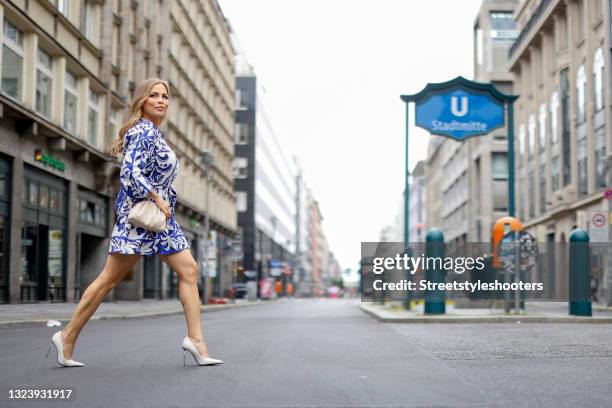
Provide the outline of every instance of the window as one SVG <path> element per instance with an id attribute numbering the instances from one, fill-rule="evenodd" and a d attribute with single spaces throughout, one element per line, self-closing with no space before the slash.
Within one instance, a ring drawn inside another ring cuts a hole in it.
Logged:
<path id="1" fill-rule="evenodd" d="M 508 161 L 507 154 L 503 152 L 493 152 L 492 155 L 492 176 L 494 180 L 507 180 L 508 176 Z"/>
<path id="2" fill-rule="evenodd" d="M 518 139 L 519 145 L 519 159 L 518 157 L 519 162 L 519 166 L 521 165 L 522 161 L 522 156 L 524 155 L 525 151 L 525 128 L 524 124 L 520 124 L 519 127 L 519 141 Z"/>
<path id="3" fill-rule="evenodd" d="M 42 184 L 40 185 L 39 194 L 39 207 L 43 208 L 47 208 L 48 207 L 49 195 L 49 189 L 47 185 Z"/>
<path id="4" fill-rule="evenodd" d="M 559 190 L 559 157 L 557 156 L 553 156 L 551 162 L 551 190 L 554 192 Z"/>
<path id="5" fill-rule="evenodd" d="M 236 200 L 237 198 L 236 204 L 236 208 L 238 212 L 243 212 L 247 210 L 248 203 L 247 200 L 247 193 L 243 191 L 236 191 Z"/>
<path id="6" fill-rule="evenodd" d="M 64 106 L 64 127 L 67 132 L 74 134 L 76 134 L 77 113 L 78 100 L 77 81 L 76 76 L 66 70 L 65 77 Z"/>
<path id="7" fill-rule="evenodd" d="M 535 205 L 536 201 L 535 192 L 535 173 L 533 170 L 529 172 L 529 180 L 528 184 L 529 194 L 529 215 L 530 219 L 535 217 Z"/>
<path id="8" fill-rule="evenodd" d="M 476 57 L 477 65 L 480 65 L 479 66 L 483 64 L 483 32 L 481 28 L 477 28 L 476 31 L 476 40 L 475 44 L 476 50 Z"/>
<path id="9" fill-rule="evenodd" d="M 527 148 L 528 158 L 529 160 L 533 159 L 535 140 L 535 132 L 536 126 L 535 115 L 531 114 L 529 117 L 528 132 Z"/>
<path id="10" fill-rule="evenodd" d="M 70 0 L 57 0 L 57 7 L 60 12 L 66 17 L 70 16 L 69 15 L 69 6 Z"/>
<path id="11" fill-rule="evenodd" d="M 595 154 L 596 176 L 596 188 L 606 187 L 605 160 L 605 137 L 606 139 L 605 127 L 601 127 L 595 131 Z"/>
<path id="12" fill-rule="evenodd" d="M 561 92 L 561 113 L 562 135 L 563 172 L 563 185 L 565 186 L 571 184 L 571 166 L 570 159 L 571 155 L 570 138 L 569 97 L 569 69 L 565 68 L 560 72 Z"/>
<path id="13" fill-rule="evenodd" d="M 248 143 L 248 139 L 249 125 L 247 124 L 241 123 L 237 123 L 235 128 L 236 130 L 236 144 L 246 144 Z"/>
<path id="14" fill-rule="evenodd" d="M 239 109 L 248 109 L 248 91 L 246 90 L 237 88 L 236 91 L 236 108 Z"/>
<path id="15" fill-rule="evenodd" d="M 82 25 L 81 30 L 84 34 L 86 38 L 91 40 L 93 32 L 93 24 L 91 4 L 88 0 L 83 0 L 81 5 L 82 15 L 81 21 Z"/>
<path id="16" fill-rule="evenodd" d="M 586 71 L 584 65 L 580 65 L 577 71 L 576 84 L 576 100 L 577 103 L 576 108 L 577 108 L 576 113 L 577 125 L 584 123 L 586 119 L 585 109 L 586 77 Z"/>
<path id="17" fill-rule="evenodd" d="M 248 174 L 247 170 L 248 162 L 248 158 L 236 157 L 234 160 L 234 177 L 237 178 L 246 178 Z"/>
<path id="18" fill-rule="evenodd" d="M 604 107 L 603 87 L 604 71 L 604 59 L 603 52 L 602 48 L 598 48 L 595 53 L 593 65 L 593 74 L 594 100 L 595 110 L 598 111 L 602 110 Z"/>
<path id="19" fill-rule="evenodd" d="M 588 192 L 588 178 L 587 173 L 588 169 L 587 158 L 587 138 L 585 137 L 578 141 L 578 149 L 577 153 L 578 165 L 578 191 L 580 196 L 585 196 Z"/>
<path id="20" fill-rule="evenodd" d="M 585 16 L 584 9 L 586 0 L 585 1 L 579 0 L 574 3 L 576 6 L 576 37 L 579 41 L 585 38 Z"/>
<path id="21" fill-rule="evenodd" d="M 492 185 L 493 191 L 493 207 L 494 211 L 508 211 L 508 185 L 506 181 L 494 180 Z"/>
<path id="22" fill-rule="evenodd" d="M 110 117 L 111 131 L 107 141 L 105 142 L 108 144 L 117 137 L 118 133 L 120 129 L 120 125 L 119 121 L 121 108 L 112 108 L 111 106 Z"/>
<path id="23" fill-rule="evenodd" d="M 554 91 L 550 98 L 550 104 L 551 126 L 551 143 L 554 144 L 558 143 L 558 110 L 559 104 L 557 91 Z"/>
<path id="24" fill-rule="evenodd" d="M 86 140 L 92 145 L 96 145 L 98 141 L 98 134 L 99 100 L 99 96 L 94 90 L 90 89 L 89 94 L 89 105 L 88 109 L 87 130 Z"/>
<path id="25" fill-rule="evenodd" d="M 43 50 L 39 48 L 37 58 L 38 62 L 37 66 L 36 87 L 36 111 L 42 115 L 49 118 L 51 115 L 52 89 L 53 85 L 53 61 L 51 56 Z"/>
<path id="26" fill-rule="evenodd" d="M 2 71 L 1 88 L 3 92 L 14 99 L 21 100 L 22 96 L 23 76 L 23 61 L 24 57 L 23 48 L 23 33 L 9 21 L 4 19 L 4 35 L 2 55 Z"/>
<path id="27" fill-rule="evenodd" d="M 545 153 L 546 139 L 546 127 L 547 113 L 547 109 L 545 104 L 541 104 L 539 110 L 539 150 L 540 154 Z"/>
<path id="28" fill-rule="evenodd" d="M 512 12 L 505 12 L 497 11 L 490 13 L 491 21 L 491 26 L 492 30 L 515 30 L 516 26 L 514 21 Z"/>
<path id="29" fill-rule="evenodd" d="M 521 220 L 525 220 L 526 198 L 525 196 L 526 192 L 525 180 L 524 173 L 523 173 L 520 178 L 519 189 L 519 216 Z"/>
<path id="30" fill-rule="evenodd" d="M 539 174 L 540 180 L 539 186 L 540 200 L 540 215 L 544 214 L 546 211 L 546 164 L 541 162 L 540 167 L 540 176 Z"/>

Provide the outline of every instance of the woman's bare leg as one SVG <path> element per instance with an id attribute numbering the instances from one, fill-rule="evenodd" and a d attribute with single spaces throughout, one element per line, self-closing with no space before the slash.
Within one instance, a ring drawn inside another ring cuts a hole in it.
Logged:
<path id="1" fill-rule="evenodd" d="M 109 254 L 104 268 L 100 275 L 89 285 L 83 294 L 76 308 L 70 321 L 62 331 L 64 357 L 71 360 L 75 343 L 82 329 L 90 318 L 98 308 L 102 300 L 112 288 L 116 286 L 123 278 L 128 271 L 134 266 L 139 259 L 140 255 Z"/>
<path id="2" fill-rule="evenodd" d="M 201 356 L 205 357 L 209 357 L 207 347 L 202 334 L 200 315 L 200 301 L 197 284 L 198 276 L 198 267 L 189 249 L 180 252 L 164 256 L 161 256 L 162 260 L 170 266 L 177 274 L 179 278 L 179 297 L 183 307 L 188 331 L 188 336 L 196 347 Z"/>

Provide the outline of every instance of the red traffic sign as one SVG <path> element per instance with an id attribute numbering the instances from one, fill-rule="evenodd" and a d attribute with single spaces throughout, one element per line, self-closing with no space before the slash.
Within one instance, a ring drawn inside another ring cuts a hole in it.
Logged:
<path id="1" fill-rule="evenodd" d="M 605 191 L 604 196 L 607 200 L 612 200 L 612 189 L 609 189 Z"/>
<path id="2" fill-rule="evenodd" d="M 605 226 L 606 222 L 606 215 L 600 212 L 598 212 L 593 214 L 591 219 L 592 223 L 592 225 L 598 228 L 601 228 Z"/>

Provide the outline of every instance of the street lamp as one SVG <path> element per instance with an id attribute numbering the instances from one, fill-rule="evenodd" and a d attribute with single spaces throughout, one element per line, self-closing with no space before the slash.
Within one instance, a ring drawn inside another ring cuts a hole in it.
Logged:
<path id="1" fill-rule="evenodd" d="M 200 155 L 202 165 L 203 165 L 207 182 L 205 204 L 205 217 L 204 240 L 204 252 L 203 257 L 205 264 L 205 270 L 203 274 L 201 274 L 202 298 L 201 300 L 203 304 L 206 304 L 206 279 L 209 274 L 208 244 L 209 238 L 210 220 L 210 193 L 212 178 L 212 169 L 214 162 L 214 155 L 207 151 L 202 151 Z"/>

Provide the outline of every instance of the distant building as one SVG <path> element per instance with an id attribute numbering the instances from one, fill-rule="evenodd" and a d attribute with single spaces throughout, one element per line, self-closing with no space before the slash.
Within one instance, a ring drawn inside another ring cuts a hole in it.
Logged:
<path id="1" fill-rule="evenodd" d="M 426 226 L 426 190 L 425 169 L 426 165 L 425 161 L 419 161 L 415 166 L 412 172 L 412 179 L 409 187 L 410 191 L 409 198 L 409 242 L 425 242 Z"/>
<path id="2" fill-rule="evenodd" d="M 454 247 L 459 246 L 466 242 L 487 242 L 491 240 L 492 226 L 497 219 L 508 214 L 508 193 L 507 129 L 504 127 L 484 136 L 471 138 L 462 142 L 436 136 L 432 136 L 428 153 L 427 174 L 428 229 L 435 225 L 443 230 L 446 240 Z M 513 14 L 518 5 L 518 0 L 484 0 L 474 23 L 474 72 L 476 81 L 491 83 L 503 93 L 512 93 L 512 74 L 507 71 L 508 50 L 518 34 L 513 18 Z"/>
<path id="3" fill-rule="evenodd" d="M 237 199 L 238 223 L 243 242 L 243 256 L 238 277 L 239 281 L 268 279 L 281 282 L 285 288 L 287 283 L 292 282 L 295 264 L 294 258 L 296 247 L 296 168 L 291 156 L 284 151 L 265 112 L 261 87 L 258 86 L 255 74 L 251 72 L 240 72 L 236 78 L 237 105 L 236 116 L 236 139 L 234 169 L 235 194 Z"/>

